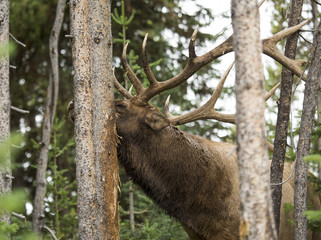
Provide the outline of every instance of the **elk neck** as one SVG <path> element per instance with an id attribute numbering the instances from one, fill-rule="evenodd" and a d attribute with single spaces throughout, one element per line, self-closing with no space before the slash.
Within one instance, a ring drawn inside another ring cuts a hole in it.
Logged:
<path id="1" fill-rule="evenodd" d="M 236 155 L 232 153 L 234 146 L 230 144 L 214 142 L 183 132 L 173 126 L 169 126 L 160 131 L 146 132 L 142 132 L 133 138 L 128 136 L 121 136 L 120 143 L 118 147 L 118 155 L 120 162 L 124 167 L 127 173 L 135 183 L 142 187 L 144 192 L 171 215 L 188 226 L 194 228 L 203 228 L 205 219 L 215 219 L 219 221 L 229 218 L 234 214 L 238 214 L 238 204 L 234 204 L 238 199 L 238 178 Z M 200 222 L 199 226 L 190 226 L 196 224 Z M 205 217 L 205 215 L 211 215 L 211 217 Z M 198 218 L 197 222 L 194 218 Z"/>

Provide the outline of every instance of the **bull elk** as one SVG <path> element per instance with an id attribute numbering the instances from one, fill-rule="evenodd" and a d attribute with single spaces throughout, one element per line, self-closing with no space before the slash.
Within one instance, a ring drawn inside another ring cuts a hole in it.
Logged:
<path id="1" fill-rule="evenodd" d="M 238 239 L 239 235 L 240 211 L 238 166 L 234 145 L 221 142 L 214 142 L 182 131 L 174 126 L 201 119 L 214 119 L 225 122 L 234 123 L 234 114 L 223 114 L 216 111 L 214 107 L 222 89 L 226 78 L 232 66 L 225 73 L 208 102 L 196 110 L 181 116 L 172 116 L 169 112 L 169 100 L 165 105 L 165 116 L 149 103 L 150 99 L 162 92 L 175 87 L 185 81 L 202 67 L 217 58 L 233 50 L 232 41 L 232 36 L 215 48 L 202 56 L 196 56 L 195 49 L 196 29 L 191 38 L 189 46 L 189 58 L 186 66 L 177 76 L 165 81 L 157 81 L 149 66 L 146 50 L 147 34 L 143 42 L 142 51 L 142 61 L 144 70 L 149 81 L 149 86 L 145 88 L 130 67 L 126 59 L 127 44 L 123 49 L 122 58 L 123 66 L 137 93 L 135 97 L 121 85 L 114 76 L 115 85 L 119 91 L 126 99 L 115 101 L 116 115 L 116 126 L 119 142 L 117 149 L 119 161 L 124 167 L 127 173 L 143 190 L 148 196 L 171 216 L 179 220 L 192 240 L 205 240 Z M 299 30 L 307 21 L 299 25 L 286 29 L 263 41 L 263 52 L 276 60 L 299 76 L 303 76 L 299 61 L 289 59 L 278 52 L 275 45 L 280 40 Z M 282 213 L 280 239 L 292 239 L 290 225 Z M 289 181 L 283 188 L 283 201 L 293 202 L 293 184 Z M 275 88 L 265 97 L 268 98 L 273 92 Z M 314 203 L 320 205 L 320 200 Z"/>

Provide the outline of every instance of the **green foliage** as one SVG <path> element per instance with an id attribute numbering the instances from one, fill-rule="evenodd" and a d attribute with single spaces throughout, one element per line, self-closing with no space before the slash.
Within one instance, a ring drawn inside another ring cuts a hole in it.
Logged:
<path id="1" fill-rule="evenodd" d="M 51 149 L 49 153 L 50 160 L 49 163 L 49 169 L 47 173 L 47 182 L 48 180 L 46 199 L 45 198 L 46 219 L 45 217 L 46 224 L 55 230 L 58 239 L 77 239 L 77 225 L 78 221 L 77 216 L 77 204 L 76 183 L 76 179 L 70 179 L 70 170 L 66 169 L 59 169 L 59 162 L 64 161 L 63 154 L 72 147 L 74 146 L 74 138 L 70 138 L 66 143 L 62 142 L 63 133 L 62 131 L 66 121 L 63 119 L 59 121 L 58 118 L 55 118 L 52 134 Z"/>
<path id="2" fill-rule="evenodd" d="M 0 195 L 0 217 L 4 214 L 13 213 L 11 212 L 23 213 L 25 209 L 25 205 L 28 200 L 28 196 L 24 189 L 14 189 L 13 191 L 6 193 Z M 20 219 L 18 220 L 13 217 L 11 219 L 11 223 L 9 224 L 6 222 L 0 222 L 0 240 L 7 240 L 9 235 L 14 239 L 19 240 L 38 240 L 37 236 L 31 233 L 30 227 L 25 226 Z M 18 147 L 23 143 L 23 137 L 19 134 L 11 134 L 10 138 L 0 144 L 0 167 L 6 165 L 8 161 L 8 151 L 11 150 L 10 153 L 11 167 L 15 165 L 14 162 L 15 157 L 19 151 Z"/>
<path id="3" fill-rule="evenodd" d="M 321 162 L 321 155 L 319 154 L 313 154 L 309 155 L 305 157 L 304 156 L 304 160 L 311 163 L 320 164 Z"/>
<path id="4" fill-rule="evenodd" d="M 0 62 L 1 60 L 2 59 L 4 55 L 9 54 L 11 56 L 13 53 L 14 55 L 15 49 L 16 49 L 14 44 L 10 41 L 9 40 L 8 44 L 1 44 L 0 47 Z"/>
<path id="5" fill-rule="evenodd" d="M 26 193 L 22 190 L 16 190 L 11 193 L 4 194 L 0 196 L 0 207 L 1 205 L 0 211 L 0 215 L 8 211 L 11 212 L 22 212 L 24 209 L 24 205 L 27 201 L 27 197 Z"/>
<path id="6" fill-rule="evenodd" d="M 134 202 L 135 224 L 135 230 L 134 235 L 131 231 L 131 228 L 129 218 L 129 187 L 133 184 L 129 181 L 128 181 L 121 186 L 120 202 L 122 203 L 120 206 L 120 239 L 136 240 L 145 239 L 155 239 L 162 240 L 179 239 L 181 240 L 188 239 L 186 232 L 182 228 L 181 224 L 174 219 L 170 218 L 166 213 L 154 204 L 152 200 L 147 197 L 139 188 L 134 185 L 132 186 L 134 190 Z"/>

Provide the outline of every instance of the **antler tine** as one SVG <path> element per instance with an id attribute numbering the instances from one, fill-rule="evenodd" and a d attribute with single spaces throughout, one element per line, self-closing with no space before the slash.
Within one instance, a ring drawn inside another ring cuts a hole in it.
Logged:
<path id="1" fill-rule="evenodd" d="M 312 21 L 310 20 L 312 19 L 308 19 L 296 25 L 285 29 L 275 34 L 271 37 L 264 40 L 270 41 L 269 40 L 273 42 L 275 44 L 301 29 L 302 27 Z"/>
<path id="2" fill-rule="evenodd" d="M 170 95 L 169 95 L 166 100 L 165 102 L 164 109 L 164 113 L 168 119 L 169 119 L 173 118 L 173 114 L 172 116 L 169 110 Z"/>
<path id="3" fill-rule="evenodd" d="M 144 72 L 145 72 L 150 83 L 150 85 L 151 87 L 156 86 L 158 82 L 155 77 L 152 71 L 151 71 L 147 57 L 146 45 L 147 43 L 148 33 L 145 34 L 147 35 L 145 35 L 142 47 L 142 60 Z"/>
<path id="4" fill-rule="evenodd" d="M 222 77 L 211 97 L 205 104 L 198 108 L 188 113 L 184 114 L 180 116 L 174 116 L 170 114 L 169 109 L 169 103 L 170 95 L 167 99 L 164 108 L 164 112 L 170 122 L 174 125 L 178 125 L 183 124 L 194 121 L 204 119 L 213 119 L 224 122 L 231 123 L 235 124 L 235 114 L 224 114 L 217 112 L 214 108 L 216 102 L 219 97 L 223 87 L 226 79 L 232 68 L 234 64 L 234 61 L 225 72 Z M 274 93 L 281 83 L 277 83 L 265 96 L 265 100 L 268 100 Z"/>
<path id="5" fill-rule="evenodd" d="M 294 26 L 281 31 L 278 33 L 269 38 L 263 40 L 263 53 L 264 53 L 277 61 L 282 65 L 304 80 L 306 79 L 306 76 L 301 69 L 302 61 L 298 60 L 294 60 L 287 57 L 282 54 L 278 51 L 276 47 L 276 43 L 287 37 L 297 31 L 305 25 L 311 21 L 312 20 L 307 20 L 295 26 Z"/>
<path id="6" fill-rule="evenodd" d="M 199 26 L 200 25 L 197 25 L 191 37 L 189 45 L 189 61 L 191 61 L 197 57 L 195 51 L 195 42 L 197 37 Z"/>
<path id="7" fill-rule="evenodd" d="M 145 92 L 138 97 L 143 102 L 147 102 L 154 96 L 169 89 L 173 88 L 185 81 L 201 68 L 215 59 L 219 57 L 232 51 L 233 47 L 232 38 L 230 37 L 222 43 L 209 52 L 201 56 L 197 56 L 195 53 L 195 41 L 197 36 L 198 30 L 198 25 L 192 35 L 190 40 L 189 49 L 189 58 L 187 64 L 181 72 L 177 75 L 165 81 L 157 82 L 156 86 L 147 88 Z"/>
<path id="8" fill-rule="evenodd" d="M 233 62 L 226 71 L 223 75 L 217 87 L 213 93 L 211 97 L 205 104 L 198 108 L 190 112 L 180 116 L 172 116 L 169 112 L 169 96 L 166 101 L 164 109 L 165 113 L 165 114 L 170 122 L 174 125 L 178 125 L 198 120 L 205 119 L 215 119 L 221 121 L 232 123 L 235 123 L 235 115 L 233 114 L 221 114 L 214 110 L 214 107 L 216 102 L 219 97 L 227 77 L 234 64 L 234 62 Z"/>
<path id="9" fill-rule="evenodd" d="M 131 90 L 127 91 L 118 81 L 115 75 L 115 68 L 113 68 L 113 76 L 114 84 L 115 86 L 118 90 L 124 97 L 128 99 L 132 99 L 134 97 L 131 94 Z"/>
<path id="10" fill-rule="evenodd" d="M 282 83 L 278 82 L 265 96 L 265 101 L 266 101 L 274 94 L 276 90 L 280 85 Z"/>
<path id="11" fill-rule="evenodd" d="M 258 5 L 259 5 L 260 8 L 262 5 L 265 1 L 266 0 L 261 0 Z"/>
<path id="12" fill-rule="evenodd" d="M 129 43 L 128 43 L 124 46 L 122 54 L 122 58 L 123 66 L 126 72 L 126 74 L 130 80 L 131 82 L 134 86 L 137 92 L 137 94 L 142 94 L 140 93 L 144 92 L 144 88 L 142 84 L 130 67 L 127 60 L 126 56 L 127 52 L 127 48 Z"/>
<path id="13" fill-rule="evenodd" d="M 142 84 L 132 71 L 127 62 L 126 55 L 128 43 L 124 48 L 122 56 L 123 64 L 127 75 L 134 86 L 136 88 L 137 94 L 136 98 L 143 103 L 147 103 L 152 98 L 158 94 L 167 90 L 175 87 L 185 81 L 196 72 L 207 64 L 221 56 L 233 51 L 233 36 L 231 36 L 222 43 L 210 51 L 201 56 L 197 56 L 195 53 L 195 41 L 198 30 L 197 26 L 191 37 L 189 48 L 189 58 L 187 63 L 183 70 L 177 75 L 165 81 L 158 82 L 152 72 L 149 66 L 146 53 L 147 35 L 145 37 L 143 44 L 143 63 L 145 72 L 150 82 L 150 86 L 148 88 L 144 88 Z M 275 46 L 277 42 L 293 33 L 309 22 L 309 20 L 280 32 L 269 38 L 263 40 L 263 52 L 271 57 L 290 70 L 295 74 L 304 80 L 306 78 L 301 68 L 302 61 L 289 59 L 280 53 Z"/>

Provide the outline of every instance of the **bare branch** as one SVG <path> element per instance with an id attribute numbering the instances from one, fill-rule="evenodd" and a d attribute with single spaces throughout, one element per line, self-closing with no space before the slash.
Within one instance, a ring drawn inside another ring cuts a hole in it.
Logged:
<path id="1" fill-rule="evenodd" d="M 23 214 L 19 214 L 15 212 L 12 212 L 11 214 L 16 217 L 21 219 L 26 220 L 26 218 Z"/>
<path id="2" fill-rule="evenodd" d="M 24 47 L 26 47 L 26 45 L 17 39 L 10 33 L 9 32 L 9 36 L 16 42 L 20 45 Z"/>
<path id="3" fill-rule="evenodd" d="M 25 110 L 12 106 L 11 105 L 10 109 L 23 114 L 28 114 L 31 112 L 29 110 Z"/>
<path id="4" fill-rule="evenodd" d="M 57 236 L 56 238 L 54 231 L 50 229 L 50 228 L 45 225 L 45 226 L 42 227 L 45 229 L 50 233 L 54 240 L 57 240 Z"/>

